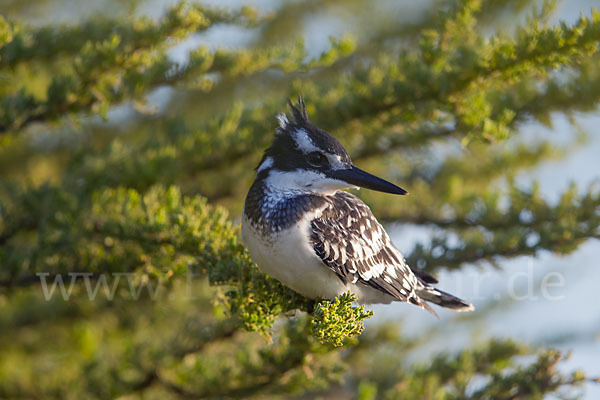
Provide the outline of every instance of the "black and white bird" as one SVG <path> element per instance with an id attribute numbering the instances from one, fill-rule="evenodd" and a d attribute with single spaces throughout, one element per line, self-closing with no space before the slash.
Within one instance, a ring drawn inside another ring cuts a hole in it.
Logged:
<path id="1" fill-rule="evenodd" d="M 433 312 L 427 301 L 455 311 L 470 311 L 474 309 L 471 304 L 431 286 L 438 282 L 431 275 L 409 267 L 367 205 L 358 198 L 342 189 L 361 187 L 387 193 L 402 195 L 408 193 L 401 188 L 354 166 L 349 155 L 339 141 L 310 122 L 303 99 L 299 97 L 297 105 L 290 104 L 293 119 L 288 119 L 284 113 L 278 116 L 279 125 L 273 143 L 266 151 L 256 171 L 256 178 L 246 197 L 242 225 L 242 237 L 253 259 L 262 271 L 308 298 L 332 299 L 349 290 L 355 294 L 359 303 L 367 304 L 397 301 L 410 303 Z"/>

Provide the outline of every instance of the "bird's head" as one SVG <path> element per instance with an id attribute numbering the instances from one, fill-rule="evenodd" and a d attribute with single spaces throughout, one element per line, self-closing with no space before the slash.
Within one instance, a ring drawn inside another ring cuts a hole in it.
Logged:
<path id="1" fill-rule="evenodd" d="M 293 118 L 289 120 L 285 114 L 278 115 L 279 125 L 273 143 L 266 151 L 257 169 L 257 178 L 264 179 L 266 183 L 273 187 L 284 190 L 298 190 L 325 194 L 334 192 L 341 189 L 360 187 L 383 192 L 402 195 L 407 193 L 404 189 L 355 167 L 348 153 L 338 140 L 328 133 L 312 124 L 309 120 L 303 98 L 299 97 L 297 105 L 289 102 Z"/>

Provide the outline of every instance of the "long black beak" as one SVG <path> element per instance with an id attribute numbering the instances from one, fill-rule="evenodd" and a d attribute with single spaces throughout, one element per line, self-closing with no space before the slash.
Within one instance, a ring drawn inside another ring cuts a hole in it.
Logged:
<path id="1" fill-rule="evenodd" d="M 389 182 L 356 167 L 352 166 L 351 168 L 332 171 L 330 174 L 336 179 L 341 180 L 355 186 L 382 192 L 401 195 L 407 194 L 408 192 L 401 188 Z"/>

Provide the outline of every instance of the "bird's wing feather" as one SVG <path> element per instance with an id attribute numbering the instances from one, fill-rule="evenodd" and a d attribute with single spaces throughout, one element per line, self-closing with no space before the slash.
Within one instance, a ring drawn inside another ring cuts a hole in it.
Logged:
<path id="1" fill-rule="evenodd" d="M 415 292 L 421 284 L 405 261 L 403 255 L 395 248 L 384 229 L 378 222 L 367 205 L 355 196 L 346 192 L 338 192 L 329 198 L 329 202 L 320 215 L 311 222 L 311 242 L 316 253 L 328 267 L 338 274 L 341 279 L 348 282 L 365 284 L 388 294 L 401 301 L 409 302 L 423 307 L 424 303 Z"/>

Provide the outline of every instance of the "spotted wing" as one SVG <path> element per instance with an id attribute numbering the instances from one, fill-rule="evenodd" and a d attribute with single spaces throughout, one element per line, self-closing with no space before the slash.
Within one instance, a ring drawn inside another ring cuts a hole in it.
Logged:
<path id="1" fill-rule="evenodd" d="M 415 292 L 419 285 L 417 278 L 406 263 L 401 253 L 395 248 L 386 232 L 373 215 L 370 209 L 357 197 L 346 192 L 339 192 L 329 198 L 329 203 L 320 216 L 311 222 L 311 240 L 316 253 L 328 267 L 338 274 L 343 281 L 368 285 L 390 295 L 399 300 L 422 306 L 422 302 Z"/>

